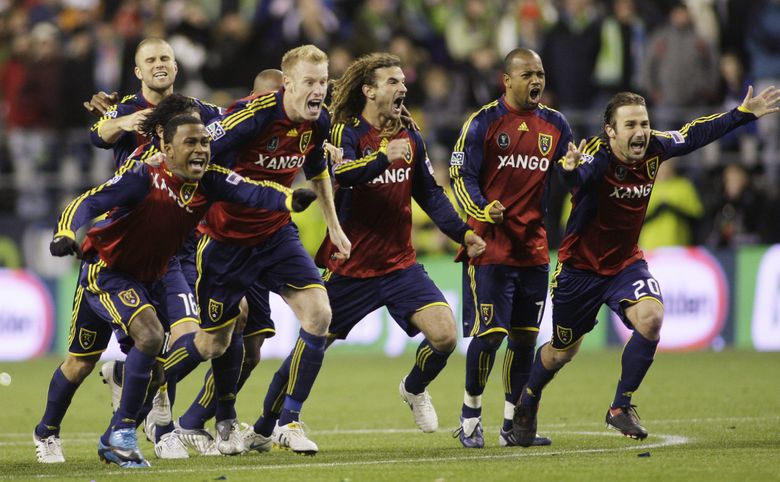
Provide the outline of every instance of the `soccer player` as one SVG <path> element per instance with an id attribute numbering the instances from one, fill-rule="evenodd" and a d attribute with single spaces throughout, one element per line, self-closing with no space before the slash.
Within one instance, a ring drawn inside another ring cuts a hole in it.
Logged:
<path id="1" fill-rule="evenodd" d="M 543 389 L 560 369 L 576 355 L 585 334 L 595 326 L 597 313 L 602 304 L 607 304 L 633 333 L 623 350 L 621 365 L 622 369 L 613 401 L 606 414 L 606 423 L 628 437 L 641 440 L 649 435 L 638 419 L 632 398 L 650 367 L 659 342 L 664 310 L 660 286 L 649 271 L 642 252 L 637 243 L 659 165 L 667 159 L 687 154 L 719 138 L 737 127 L 779 110 L 780 91 L 771 86 L 755 97 L 750 86 L 741 105 L 731 111 L 698 118 L 676 131 L 662 132 L 651 130 L 644 97 L 624 91 L 615 95 L 604 110 L 604 134 L 583 141 L 577 146 L 570 142 L 566 155 L 560 161 L 567 184 L 573 188 L 573 207 L 559 253 L 559 262 L 552 285 L 553 315 L 553 338 L 538 350 L 530 376 L 514 413 L 513 435 L 521 446 L 532 444 L 536 431 L 538 407 Z"/>
<path id="2" fill-rule="evenodd" d="M 138 449 L 135 430 L 137 418 L 151 380 L 151 370 L 163 342 L 163 328 L 156 311 L 161 309 L 166 287 L 159 283 L 166 271 L 170 260 L 206 212 L 212 200 L 239 202 L 257 208 L 263 207 L 277 211 L 302 210 L 317 197 L 310 190 L 298 190 L 294 192 L 273 183 L 255 183 L 221 166 L 210 166 L 209 137 L 202 122 L 195 117 L 185 115 L 172 118 L 164 127 L 164 151 L 167 159 L 159 166 L 138 163 L 128 164 L 110 180 L 78 197 L 67 206 L 60 217 L 50 249 L 55 257 L 75 254 L 84 260 L 76 293 L 74 316 L 94 316 L 109 322 L 127 348 L 122 399 L 109 427 L 98 443 L 98 454 L 102 461 L 115 463 L 123 467 L 145 467 L 150 466 Z M 88 232 L 82 248 L 76 243 L 74 232 L 95 217 L 110 210 L 110 216 Z M 168 361 L 179 355 L 174 348 L 166 357 Z M 183 348 L 188 351 L 197 350 L 193 341 Z"/>
<path id="3" fill-rule="evenodd" d="M 283 86 L 284 80 L 284 75 L 282 71 L 277 69 L 265 69 L 257 74 L 253 82 L 252 94 L 260 94 L 278 90 Z"/>
<path id="4" fill-rule="evenodd" d="M 520 48 L 512 51 L 505 57 L 503 68 L 504 95 L 472 114 L 464 124 L 450 160 L 450 174 L 453 192 L 468 217 L 467 222 L 487 243 L 487 249 L 481 257 L 465 258 L 463 248 L 455 260 L 463 261 L 463 335 L 472 338 L 467 351 L 465 391 L 461 414 L 461 426 L 456 432 L 463 447 L 484 448 L 483 430 L 481 422 L 482 396 L 498 350 L 504 338 L 508 338 L 503 367 L 503 381 L 505 397 L 504 420 L 499 432 L 499 446 L 514 446 L 510 438 L 513 409 L 529 373 L 546 298 L 549 258 L 544 219 L 552 160 L 562 158 L 571 139 L 571 129 L 562 114 L 539 104 L 545 85 L 545 74 L 540 57 L 533 51 Z M 536 445 L 549 445 L 550 439 L 540 437 L 535 440 Z"/>
<path id="5" fill-rule="evenodd" d="M 331 312 L 321 275 L 300 242 L 297 231 L 288 214 L 246 208 L 228 203 L 217 203 L 209 210 L 197 250 L 198 279 L 197 288 L 203 329 L 210 330 L 234 323 L 239 311 L 239 301 L 256 284 L 280 294 L 296 315 L 301 325 L 300 335 L 290 356 L 284 362 L 295 375 L 288 386 L 278 430 L 280 445 L 305 453 L 316 453 L 317 446 L 307 438 L 298 421 L 301 407 L 308 396 L 321 366 Z M 347 259 L 350 253 L 350 242 L 339 225 L 334 206 L 324 147 L 330 125 L 329 115 L 322 109 L 328 82 L 328 57 L 314 45 L 305 45 L 288 51 L 283 58 L 284 88 L 277 92 L 249 97 L 238 102 L 220 119 L 208 125 L 213 149 L 221 152 L 236 150 L 235 171 L 252 180 L 270 180 L 289 187 L 302 167 L 318 196 L 332 242 L 337 248 L 336 257 Z M 217 378 L 215 364 L 214 392 L 217 402 L 215 420 L 235 420 L 235 398 L 243 354 L 243 345 L 239 334 L 235 334 L 225 353 L 224 369 L 230 376 L 229 380 Z M 186 420 L 179 419 L 182 429 L 191 429 Z"/>
<path id="6" fill-rule="evenodd" d="M 348 67 L 340 80 L 334 83 L 333 102 L 329 108 L 335 120 L 331 132 L 331 143 L 342 150 L 344 161 L 333 166 L 337 184 L 336 203 L 343 229 L 352 242 L 354 256 L 345 261 L 337 259 L 338 248 L 326 236 L 316 256 L 317 264 L 326 268 L 324 279 L 333 315 L 329 333 L 328 345 L 336 339 L 344 339 L 355 325 L 375 309 L 386 306 L 398 324 L 412 337 L 422 331 L 425 337 L 417 349 L 416 363 L 399 387 L 402 398 L 412 409 L 416 423 L 423 432 L 434 432 L 438 426 L 438 420 L 426 387 L 444 367 L 457 342 L 454 318 L 445 298 L 416 259 L 411 242 L 411 198 L 415 199 L 447 235 L 466 246 L 471 257 L 484 252 L 485 244 L 458 216 L 442 189 L 436 184 L 421 134 L 402 125 L 402 107 L 407 89 L 399 57 L 390 54 L 376 53 L 360 57 Z M 291 375 L 284 365 L 275 375 L 264 402 L 263 413 L 252 429 L 245 432 L 245 444 L 249 450 L 264 446 L 270 437 L 280 410 L 279 401 Z"/>

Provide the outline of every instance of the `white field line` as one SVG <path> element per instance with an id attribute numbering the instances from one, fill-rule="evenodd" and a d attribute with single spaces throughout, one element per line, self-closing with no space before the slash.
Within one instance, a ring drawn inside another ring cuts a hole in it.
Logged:
<path id="1" fill-rule="evenodd" d="M 623 447 L 583 449 L 561 450 L 518 450 L 509 449 L 506 454 L 473 455 L 474 451 L 463 451 L 461 455 L 446 457 L 423 457 L 419 458 L 411 457 L 400 459 L 381 459 L 346 462 L 304 463 L 273 465 L 243 465 L 231 467 L 224 466 L 211 468 L 202 467 L 189 469 L 185 468 L 171 468 L 157 470 L 153 468 L 146 470 L 132 470 L 132 475 L 140 477 L 146 475 L 230 472 L 248 472 L 299 469 L 392 465 L 398 464 L 423 463 L 439 464 L 445 462 L 477 461 L 549 456 L 554 455 L 565 455 L 644 450 L 685 444 L 689 442 L 688 438 L 682 436 L 669 434 L 656 434 L 652 438 L 661 438 L 658 442 L 633 444 Z M 592 436 L 603 436 L 616 437 L 621 435 L 608 432 L 581 432 L 577 431 L 565 432 L 556 432 Z M 119 475 L 130 475 L 128 469 L 101 472 L 100 476 Z M 65 474 L 36 474 L 31 477 L 42 479 L 59 478 Z M 84 477 L 91 476 L 94 471 L 68 473 L 67 477 Z M 399 431 L 375 430 L 369 433 L 397 433 Z M 0 475 L 0 480 L 7 480 L 13 477 Z"/>

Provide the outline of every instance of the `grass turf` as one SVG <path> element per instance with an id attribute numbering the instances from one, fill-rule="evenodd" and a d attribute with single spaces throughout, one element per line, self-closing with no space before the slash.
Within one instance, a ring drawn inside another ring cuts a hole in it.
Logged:
<path id="1" fill-rule="evenodd" d="M 144 481 L 195 480 L 356 481 L 633 480 L 780 480 L 780 386 L 777 375 L 780 354 L 737 351 L 690 353 L 661 353 L 634 399 L 650 436 L 640 443 L 604 428 L 604 418 L 619 372 L 619 351 L 583 352 L 555 378 L 544 394 L 539 417 L 539 432 L 554 439 L 553 446 L 527 449 L 498 447 L 498 428 L 503 414 L 500 352 L 483 399 L 486 449 L 466 450 L 450 434 L 457 426 L 463 391 L 464 358 L 456 355 L 430 389 L 440 420 L 439 432 L 425 435 L 416 430 L 410 412 L 398 397 L 397 384 L 413 363 L 412 353 L 398 359 L 340 353 L 337 346 L 330 352 L 302 416 L 321 451 L 315 458 L 278 450 L 263 454 L 253 453 L 236 457 L 195 457 L 180 461 L 156 460 L 151 444 L 144 440 L 139 444 L 154 467 L 130 472 L 98 463 L 95 446 L 110 417 L 110 394 L 94 371 L 77 393 L 61 428 L 66 464 L 44 465 L 36 463 L 31 434 L 43 411 L 50 375 L 61 360 L 49 357 L 17 364 L 0 363 L 0 372 L 10 372 L 14 382 L 0 388 L 0 480 L 106 480 L 129 476 Z M 239 418 L 250 423 L 257 417 L 266 386 L 280 360 L 263 361 L 238 397 Z M 182 411 L 195 394 L 205 369 L 201 368 L 178 386 L 176 411 Z"/>

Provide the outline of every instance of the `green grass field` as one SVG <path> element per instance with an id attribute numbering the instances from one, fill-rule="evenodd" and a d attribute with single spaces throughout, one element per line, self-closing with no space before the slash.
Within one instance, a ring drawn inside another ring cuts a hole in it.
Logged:
<path id="1" fill-rule="evenodd" d="M 94 447 L 110 416 L 110 394 L 94 372 L 80 389 L 63 424 L 62 435 L 67 463 L 48 466 L 36 463 L 31 434 L 43 411 L 50 374 L 61 360 L 48 358 L 17 364 L 0 363 L 0 369 L 13 375 L 12 385 L 0 387 L 0 480 L 68 480 L 99 481 L 129 476 L 144 481 L 193 480 L 353 481 L 652 480 L 760 481 L 780 479 L 780 354 L 730 351 L 715 353 L 660 354 L 634 401 L 651 436 L 639 443 L 604 428 L 603 420 L 618 374 L 620 351 L 585 352 L 559 374 L 544 394 L 539 420 L 539 431 L 555 440 L 550 448 L 499 448 L 497 433 L 503 409 L 499 355 L 483 400 L 487 448 L 467 451 L 450 435 L 457 425 L 463 390 L 464 357 L 456 356 L 430 388 L 441 425 L 436 434 L 424 434 L 416 430 L 409 409 L 399 400 L 397 385 L 412 363 L 411 355 L 397 359 L 343 354 L 336 347 L 329 355 L 302 416 L 321 451 L 316 457 L 300 456 L 284 451 L 229 457 L 192 458 L 184 461 L 163 461 L 155 459 L 152 446 L 144 440 L 140 446 L 154 467 L 131 472 L 99 463 Z M 279 360 L 262 362 L 238 398 L 239 418 L 250 423 L 257 417 L 264 390 Z M 178 409 L 191 400 L 203 372 L 201 368 L 178 388 Z"/>

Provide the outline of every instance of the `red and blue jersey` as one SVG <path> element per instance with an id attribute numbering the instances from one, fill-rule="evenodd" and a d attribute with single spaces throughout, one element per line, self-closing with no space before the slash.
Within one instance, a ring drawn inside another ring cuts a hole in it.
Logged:
<path id="1" fill-rule="evenodd" d="M 440 229 L 460 244 L 469 228 L 460 218 L 441 187 L 435 181 L 423 140 L 418 132 L 402 129 L 391 137 L 387 137 L 361 117 L 348 124 L 335 124 L 331 131 L 331 143 L 343 149 L 343 161 L 334 167 L 336 185 L 335 203 L 341 226 L 352 244 L 351 257 L 343 262 L 336 262 L 329 257 L 338 251 L 327 235 L 316 256 L 317 264 L 343 276 L 362 278 L 379 276 L 409 267 L 416 263 L 416 255 L 411 242 L 412 214 L 410 199 L 414 198 Z M 386 145 L 397 138 L 409 141 L 410 150 L 405 158 L 390 162 L 386 155 Z"/>
<path id="2" fill-rule="evenodd" d="M 604 136 L 593 137 L 588 140 L 581 162 L 573 171 L 563 174 L 565 182 L 573 189 L 572 212 L 568 220 L 564 239 L 559 250 L 559 260 L 574 268 L 586 270 L 608 276 L 614 275 L 644 256 L 637 243 L 659 166 L 663 162 L 670 158 L 684 155 L 719 138 L 731 130 L 755 119 L 754 115 L 735 109 L 728 112 L 702 117 L 687 124 L 678 131 L 659 132 L 653 130 L 645 158 L 640 162 L 630 164 L 622 162 L 611 152 L 608 141 Z"/>
<path id="3" fill-rule="evenodd" d="M 222 156 L 228 153 L 235 153 L 232 169 L 246 178 L 258 181 L 272 181 L 287 187 L 291 186 L 299 171 L 303 169 L 307 179 L 327 177 L 328 173 L 323 146 L 330 127 L 330 119 L 325 108 L 316 121 L 295 122 L 289 119 L 283 107 L 284 89 L 276 92 L 250 96 L 239 100 L 220 118 L 207 125 L 207 130 L 212 138 L 211 147 L 213 156 Z M 199 228 L 210 236 L 221 241 L 247 245 L 254 245 L 262 242 L 291 221 L 289 213 L 247 207 L 223 202 L 213 204 L 206 217 L 206 223 Z"/>
<path id="4" fill-rule="evenodd" d="M 544 219 L 549 188 L 549 174 L 556 161 L 564 155 L 572 138 L 570 126 L 561 113 L 541 105 L 531 111 L 519 111 L 510 107 L 503 97 L 486 105 L 470 116 L 463 126 L 450 160 L 450 174 L 453 191 L 459 203 L 468 216 L 467 222 L 487 243 L 486 251 L 479 258 L 467 259 L 462 248 L 456 258 L 477 265 L 499 264 L 520 267 L 536 266 L 549 263 L 549 257 Z M 488 213 L 491 201 L 499 200 L 505 208 L 503 224 L 494 224 Z"/>
<path id="5" fill-rule="evenodd" d="M 139 162 L 126 162 L 112 179 L 86 192 L 71 202 L 60 215 L 55 236 L 67 236 L 73 238 L 76 230 L 96 217 L 109 211 L 109 215 L 89 230 L 82 246 L 84 253 L 96 252 L 109 268 L 125 272 L 141 282 L 156 281 L 166 272 L 168 260 L 181 248 L 185 239 L 199 223 L 212 201 L 229 201 L 286 212 L 285 202 L 292 192 L 288 189 L 271 182 L 256 183 L 246 179 L 236 173 L 218 165 L 209 165 L 202 179 L 196 182 L 188 182 L 176 176 L 166 168 L 164 163 L 157 167 Z"/>
<path id="6" fill-rule="evenodd" d="M 157 107 L 144 98 L 141 90 L 135 94 L 123 97 L 120 102 L 110 107 L 91 128 L 90 135 L 93 145 L 105 149 L 113 149 L 115 165 L 118 169 L 137 147 L 144 145 L 149 139 L 135 132 L 122 132 L 118 138 L 112 143 L 105 142 L 100 136 L 100 129 L 107 120 L 129 115 L 144 109 Z M 204 124 L 217 117 L 222 113 L 222 109 L 214 105 L 194 99 L 199 109 L 201 118 Z"/>

